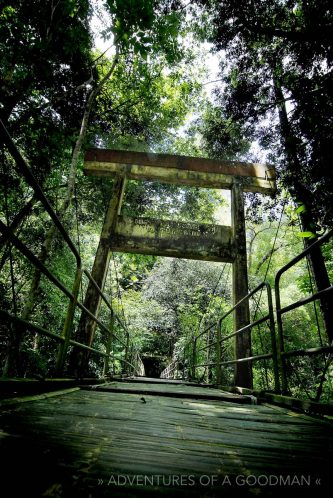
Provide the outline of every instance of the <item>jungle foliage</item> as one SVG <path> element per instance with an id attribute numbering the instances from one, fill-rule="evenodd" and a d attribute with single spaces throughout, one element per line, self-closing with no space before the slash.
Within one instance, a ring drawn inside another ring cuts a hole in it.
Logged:
<path id="1" fill-rule="evenodd" d="M 176 0 L 110 0 L 95 2 L 84 0 L 2 0 L 0 6 L 0 116 L 80 251 L 84 266 L 91 270 L 104 215 L 112 190 L 113 180 L 84 177 L 82 154 L 88 147 L 163 152 L 223 159 L 253 161 L 265 159 L 276 164 L 279 176 L 277 197 L 268 200 L 259 195 L 246 195 L 248 266 L 251 289 L 265 279 L 273 286 L 275 273 L 304 247 L 298 216 L 302 210 L 311 213 L 312 230 L 316 235 L 332 225 L 332 118 L 333 114 L 332 71 L 332 7 L 329 0 L 244 2 L 201 0 L 187 4 Z M 113 254 L 104 290 L 124 322 L 140 354 L 161 356 L 164 364 L 183 355 L 183 348 L 207 326 L 215 321 L 231 307 L 231 265 L 141 255 Z M 28 185 L 20 175 L 6 149 L 0 149 L 1 194 L 0 217 L 68 288 L 72 288 L 75 270 L 74 260 Z M 69 302 L 42 276 L 1 235 L 0 240 L 0 308 L 60 334 Z M 122 210 L 124 215 L 226 224 L 230 201 L 218 191 L 144 182 L 129 181 Z M 288 365 L 291 391 L 296 395 L 327 400 L 331 397 L 331 357 L 293 360 Z M 286 348 L 297 349 L 328 344 L 319 306 L 310 304 L 285 317 Z M 46 376 L 54 374 L 55 346 L 51 339 L 23 333 L 19 346 L 20 360 L 15 376 Z M 285 304 L 308 295 L 315 285 L 306 261 L 290 270 L 284 278 L 282 299 Z M 209 71 L 205 63 L 207 40 L 222 61 L 219 78 L 208 95 L 206 83 Z M 255 388 L 272 390 L 272 366 L 269 361 L 254 364 Z M 269 352 L 270 344 L 267 326 L 253 332 L 252 344 L 255 355 Z M 104 26 L 103 35 L 110 47 L 104 52 L 94 46 L 93 17 L 102 15 Z M 10 327 L 1 323 L 0 363 L 4 364 L 13 339 Z M 250 304 L 253 318 L 268 311 L 264 295 Z M 331 242 L 323 248 L 330 279 L 333 272 Z M 215 372 L 203 367 L 196 372 L 200 379 L 215 380 Z M 227 361 L 234 358 L 233 340 L 227 342 L 222 353 Z M 102 363 L 91 357 L 90 374 L 102 375 Z M 93 347 L 104 348 L 108 339 L 99 329 Z M 110 310 L 102 304 L 100 314 L 103 323 L 110 324 Z M 225 385 L 232 383 L 232 366 L 223 372 Z M 214 350 L 200 353 L 203 361 L 214 359 Z M 232 332 L 231 316 L 225 322 L 223 333 Z M 79 293 L 82 300 L 87 284 L 85 280 Z M 116 331 L 126 341 L 124 333 L 117 324 Z M 115 372 L 120 372 L 120 362 L 114 361 Z M 73 335 L 80 318 L 76 312 Z M 121 354 L 121 349 L 113 351 L 116 358 Z"/>

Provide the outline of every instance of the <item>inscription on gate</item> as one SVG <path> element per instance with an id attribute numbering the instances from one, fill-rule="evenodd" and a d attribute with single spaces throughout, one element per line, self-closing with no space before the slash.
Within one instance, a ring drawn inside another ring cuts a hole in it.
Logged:
<path id="1" fill-rule="evenodd" d="M 196 259 L 203 259 L 213 261 L 221 261 L 232 262 L 234 258 L 234 249 L 232 241 L 232 234 L 231 227 L 227 226 L 181 222 L 169 220 L 157 220 L 145 218 L 133 218 L 118 216 L 115 231 L 110 240 L 111 250 L 116 251 L 160 255 Z"/>

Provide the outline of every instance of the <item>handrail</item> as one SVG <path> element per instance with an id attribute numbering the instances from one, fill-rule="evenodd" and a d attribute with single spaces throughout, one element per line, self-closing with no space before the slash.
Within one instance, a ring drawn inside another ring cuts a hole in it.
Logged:
<path id="1" fill-rule="evenodd" d="M 266 286 L 266 288 L 270 288 L 269 284 L 266 282 L 261 282 L 256 288 L 251 291 L 245 296 L 240 300 L 222 316 L 219 320 L 221 322 L 235 310 L 244 302 L 249 300 L 252 296 L 264 287 Z M 239 332 L 243 329 L 241 329 L 237 332 Z"/>
<path id="2" fill-rule="evenodd" d="M 280 268 L 276 274 L 275 280 L 277 283 L 280 279 L 283 273 L 293 266 L 301 260 L 307 255 L 311 252 L 317 247 L 319 247 L 324 243 L 328 241 L 333 235 L 333 229 L 331 229 L 325 234 L 314 242 L 300 253 L 281 268 Z"/>
<path id="3" fill-rule="evenodd" d="M 281 307 L 280 282 L 282 275 L 309 254 L 315 249 L 322 246 L 326 242 L 333 236 L 333 228 L 309 246 L 285 265 L 277 271 L 275 278 L 275 291 L 276 309 L 278 340 L 278 356 L 279 368 L 281 373 L 282 389 L 282 393 L 288 393 L 288 386 L 285 359 L 292 356 L 308 356 L 316 354 L 322 354 L 333 351 L 333 346 L 324 346 L 315 348 L 296 350 L 285 352 L 284 337 L 282 315 L 288 312 L 298 308 L 308 303 L 316 301 L 329 294 L 333 291 L 333 285 L 320 290 L 308 297 L 299 300 L 289 305 Z"/>
<path id="4" fill-rule="evenodd" d="M 40 201 L 56 226 L 74 255 L 76 259 L 77 265 L 81 269 L 81 258 L 78 251 L 59 218 L 48 201 L 36 179 L 11 138 L 4 124 L 0 118 L 0 137 L 2 138 L 2 142 L 6 145 L 16 164 L 22 174 L 33 189 L 37 197 Z"/>
<path id="5" fill-rule="evenodd" d="M 278 331 L 278 344 L 275 335 L 275 324 L 271 288 L 267 282 L 263 282 L 245 296 L 225 313 L 218 321 L 211 324 L 186 344 L 193 344 L 191 370 L 192 378 L 196 377 L 196 369 L 200 367 L 216 367 L 217 383 L 219 385 L 219 370 L 221 366 L 236 364 L 246 362 L 252 362 L 269 359 L 273 360 L 275 391 L 280 392 L 280 375 L 281 377 L 281 385 L 283 393 L 288 393 L 288 389 L 286 376 L 285 359 L 290 357 L 301 356 L 309 356 L 328 353 L 333 353 L 333 345 L 287 351 L 284 350 L 284 343 L 282 317 L 283 315 L 308 303 L 313 302 L 331 294 L 333 290 L 333 286 L 331 285 L 314 293 L 310 296 L 299 300 L 281 308 L 280 291 L 279 287 L 281 275 L 296 264 L 309 254 L 316 248 L 328 241 L 333 235 L 333 230 L 331 230 L 290 261 L 276 273 L 275 282 L 275 291 L 276 311 Z M 216 347 L 218 359 L 221 355 L 221 347 L 222 343 L 229 339 L 245 332 L 269 320 L 269 325 L 271 333 L 271 340 L 272 350 L 270 353 L 224 361 L 219 360 L 209 362 L 197 363 L 196 358 L 197 353 Z M 247 300 L 264 287 L 266 287 L 268 300 L 268 306 L 269 310 L 268 314 L 253 322 L 223 337 L 219 337 L 222 322 L 228 316 L 239 306 L 246 300 Z M 198 348 L 198 340 L 215 327 L 217 327 L 217 339 L 209 342 L 205 345 Z M 171 374 L 175 369 L 176 359 L 165 370 L 163 374 Z"/>
<path id="6" fill-rule="evenodd" d="M 4 310 L 0 310 L 0 318 L 10 321 L 19 325 L 23 326 L 27 331 L 36 332 L 40 334 L 51 338 L 57 341 L 63 343 L 66 338 L 55 333 L 51 332 L 44 328 L 32 323 L 10 314 Z M 102 351 L 74 340 L 69 341 L 70 344 L 79 348 L 107 358 L 113 358 L 125 363 L 131 366 L 135 372 L 136 368 L 133 364 L 126 360 L 121 358 L 117 358 L 113 355 Z"/>
<path id="7" fill-rule="evenodd" d="M 76 307 L 88 315 L 112 339 L 116 339 L 125 349 L 125 359 L 117 358 L 120 361 L 129 365 L 136 373 L 136 367 L 127 359 L 129 345 L 128 341 L 123 341 L 111 330 L 107 327 L 89 310 L 78 300 L 78 293 L 82 275 L 86 275 L 119 324 L 125 331 L 129 338 L 129 332 L 127 327 L 114 311 L 110 302 L 88 271 L 82 267 L 81 257 L 65 228 L 46 197 L 36 179 L 18 150 L 1 120 L 0 121 L 0 138 L 15 161 L 17 168 L 35 192 L 36 198 L 40 201 L 76 259 L 76 276 L 72 292 L 52 273 L 12 231 L 7 225 L 0 220 L 0 230 L 13 245 L 44 275 L 70 300 L 65 322 L 61 336 L 36 325 L 12 315 L 0 309 L 0 318 L 19 324 L 27 331 L 32 330 L 36 333 L 50 337 L 60 343 L 57 364 L 57 373 L 62 372 L 64 367 L 66 354 L 70 345 L 108 358 L 115 358 L 110 352 L 106 353 L 74 340 L 71 337 L 75 311 Z M 137 355 L 139 364 L 141 360 L 138 352 L 133 350 L 133 356 Z"/>
<path id="8" fill-rule="evenodd" d="M 328 353 L 333 353 L 333 344 L 324 346 L 285 351 L 284 346 L 284 342 L 282 316 L 288 312 L 332 294 L 333 288 L 333 284 L 312 294 L 311 296 L 303 298 L 284 307 L 281 306 L 280 291 L 280 279 L 283 274 L 309 254 L 316 248 L 328 241 L 333 235 L 333 230 L 331 230 L 304 250 L 285 265 L 276 273 L 275 282 L 275 307 L 277 322 L 277 341 L 275 335 L 275 322 L 271 288 L 267 282 L 263 282 L 245 296 L 225 313 L 217 322 L 213 322 L 195 337 L 190 339 L 188 343 L 193 345 L 192 356 L 191 374 L 192 378 L 196 378 L 196 369 L 200 367 L 216 367 L 217 384 L 219 384 L 221 366 L 236 364 L 246 362 L 252 362 L 269 359 L 273 360 L 275 391 L 284 393 L 288 393 L 285 360 L 288 358 L 298 356 L 309 356 Z M 270 353 L 225 361 L 221 361 L 221 345 L 229 339 L 245 332 L 267 321 L 268 321 L 271 333 L 271 342 L 272 350 Z M 269 311 L 268 314 L 223 337 L 220 338 L 222 322 L 239 306 L 245 301 L 250 299 L 254 294 L 264 287 L 266 287 Z M 216 347 L 217 360 L 199 363 L 198 364 L 196 359 L 197 353 L 209 350 L 213 347 Z M 209 341 L 206 345 L 198 347 L 198 341 L 206 334 L 211 331 L 216 326 L 217 334 L 217 338 Z M 171 363 L 168 368 L 172 367 Z M 279 390 L 281 385 L 282 391 Z"/>
<path id="9" fill-rule="evenodd" d="M 102 290 L 100 288 L 88 270 L 84 269 L 83 268 L 83 273 L 86 275 L 97 291 L 109 309 L 114 315 L 119 324 L 121 325 L 124 330 L 128 333 L 127 327 L 125 326 L 116 313 L 114 313 L 111 303 L 109 301 Z M 126 346 L 126 343 L 121 341 L 122 340 L 113 333 L 113 337 L 114 337 L 124 346 Z M 83 306 L 82 310 L 86 312 L 89 310 Z M 94 320 L 95 320 L 95 316 L 91 313 L 90 317 Z"/>
<path id="10" fill-rule="evenodd" d="M 177 360 L 173 360 L 162 372 L 160 375 L 160 378 L 164 378 L 167 379 L 174 378 L 171 375 L 177 368 L 179 362 L 178 359 Z"/>
<path id="11" fill-rule="evenodd" d="M 274 383 L 274 390 L 279 392 L 280 388 L 277 348 L 275 333 L 275 325 L 271 287 L 267 281 L 262 282 L 234 305 L 215 322 L 207 327 L 199 334 L 194 338 L 192 356 L 192 377 L 195 378 L 195 370 L 200 367 L 211 367 L 215 366 L 217 369 L 217 384 L 221 384 L 221 374 L 220 367 L 224 365 L 238 364 L 245 362 L 252 362 L 267 359 L 273 359 Z M 271 337 L 271 346 L 272 350 L 269 354 L 264 354 L 235 359 L 236 360 L 221 361 L 221 347 L 222 343 L 233 337 L 241 334 L 265 322 L 269 322 L 269 326 Z M 268 303 L 268 314 L 221 338 L 221 327 L 224 320 L 243 303 L 248 300 L 263 288 L 266 288 Z M 217 360 L 214 362 L 196 364 L 196 357 L 197 353 L 211 348 L 212 346 L 216 346 Z M 217 330 L 217 339 L 200 348 L 196 348 L 199 338 L 212 329 L 215 326 Z"/>
<path id="12" fill-rule="evenodd" d="M 256 288 L 251 291 L 239 301 L 231 308 L 217 321 L 212 323 L 208 326 L 200 333 L 194 338 L 195 342 L 206 333 L 217 325 L 218 321 L 223 321 L 228 316 L 245 301 L 248 300 L 266 284 L 265 282 L 261 282 Z M 240 332 L 244 332 L 250 328 L 261 323 L 265 321 L 270 317 L 268 315 L 258 320 L 254 323 L 252 325 L 250 324 L 239 330 L 233 333 L 226 338 L 230 338 L 236 335 Z"/>
<path id="13" fill-rule="evenodd" d="M 71 300 L 74 301 L 75 297 L 50 270 L 47 269 L 44 264 L 40 262 L 38 258 L 18 239 L 4 223 L 0 219 L 0 231 L 5 234 L 8 240 L 24 255 L 31 261 L 33 265 L 37 268 L 60 290 Z M 82 304 L 76 300 L 76 305 L 84 312 L 88 314 L 104 331 L 108 332 L 107 327 L 92 313 Z M 96 289 L 106 302 L 107 300 L 105 296 L 95 282 L 88 271 L 84 269 L 83 271 L 91 280 L 95 286 Z M 110 304 L 108 304 L 109 308 L 112 309 Z M 119 320 L 120 324 L 123 323 Z M 125 346 L 125 343 L 122 344 Z"/>
<path id="14" fill-rule="evenodd" d="M 207 326 L 204 330 L 185 344 L 183 350 L 188 346 L 192 344 L 192 364 L 190 368 L 192 378 L 196 378 L 195 370 L 200 367 L 217 367 L 218 370 L 221 366 L 241 363 L 246 362 L 252 362 L 267 359 L 273 359 L 274 381 L 274 388 L 277 393 L 280 389 L 275 331 L 275 326 L 271 288 L 268 282 L 262 282 L 240 300 L 225 313 L 216 321 Z M 258 355 L 234 360 L 224 361 L 219 361 L 197 364 L 196 359 L 197 353 L 207 350 L 216 345 L 217 350 L 217 356 L 220 356 L 220 348 L 221 344 L 231 338 L 250 330 L 254 327 L 267 321 L 269 321 L 271 336 L 271 342 L 272 352 L 267 354 Z M 269 313 L 255 321 L 221 338 L 210 342 L 206 345 L 199 348 L 197 346 L 198 340 L 214 328 L 220 330 L 222 322 L 235 310 L 242 304 L 258 292 L 265 287 L 267 292 Z M 176 366 L 179 360 L 177 359 L 172 361 L 162 373 L 161 377 L 167 374 L 169 379 L 171 373 L 176 370 Z M 220 384 L 220 378 L 217 378 L 217 384 Z M 216 377 L 220 377 L 219 370 Z"/>
<path id="15" fill-rule="evenodd" d="M 24 256 L 60 290 L 70 299 L 74 299 L 73 295 L 64 285 L 51 271 L 47 269 L 45 265 L 23 244 L 4 223 L 0 219 L 0 232 L 6 235 L 6 237 Z"/>
<path id="16" fill-rule="evenodd" d="M 171 374 L 174 372 L 178 372 L 180 369 L 178 368 L 180 363 L 181 363 L 181 359 L 179 358 L 179 352 L 177 356 L 177 357 L 173 359 L 169 365 L 161 372 L 160 377 L 161 378 L 171 379 L 175 377 Z M 182 370 L 182 378 L 185 379 L 186 375 L 185 371 L 189 369 L 186 366 L 186 349 L 188 345 L 186 344 L 181 348 L 180 352 L 183 356 L 183 362 L 181 370 Z"/>

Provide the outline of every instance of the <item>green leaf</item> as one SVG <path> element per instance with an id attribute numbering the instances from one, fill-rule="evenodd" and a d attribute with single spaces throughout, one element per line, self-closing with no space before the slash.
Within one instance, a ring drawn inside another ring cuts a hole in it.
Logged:
<path id="1" fill-rule="evenodd" d="M 314 233 L 310 231 L 307 231 L 303 232 L 299 232 L 297 235 L 302 238 L 307 238 L 312 239 L 316 237 L 315 233 Z"/>
<path id="2" fill-rule="evenodd" d="M 7 7 L 4 7 L 0 15 L 0 19 L 7 20 L 16 13 L 14 8 L 10 6 L 5 6 Z"/>
<path id="3" fill-rule="evenodd" d="M 301 214 L 301 213 L 305 213 L 307 210 L 305 205 L 304 204 L 300 204 L 296 210 L 296 213 Z"/>

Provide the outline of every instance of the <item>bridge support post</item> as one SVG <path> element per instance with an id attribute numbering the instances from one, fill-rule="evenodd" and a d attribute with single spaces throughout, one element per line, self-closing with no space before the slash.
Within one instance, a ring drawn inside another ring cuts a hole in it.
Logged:
<path id="1" fill-rule="evenodd" d="M 237 248 L 235 259 L 233 263 L 233 306 L 248 294 L 247 254 L 246 253 L 246 241 L 245 220 L 243 191 L 241 186 L 238 182 L 234 182 L 231 191 L 231 206 L 232 226 L 234 241 Z M 235 385 L 242 387 L 252 388 L 253 384 L 252 375 L 252 367 L 250 362 L 242 362 L 235 365 Z M 244 358 L 251 356 L 251 339 L 250 330 L 243 333 L 237 334 L 235 338 L 235 349 L 236 359 Z M 250 323 L 249 302 L 246 300 L 236 308 L 234 312 L 234 331 L 238 330 Z"/>
<path id="2" fill-rule="evenodd" d="M 118 216 L 120 212 L 126 183 L 126 178 L 120 176 L 115 178 L 113 187 L 111 200 L 105 217 L 101 235 L 94 262 L 91 274 L 94 280 L 101 290 L 103 290 L 111 256 L 110 247 L 110 239 L 114 232 Z M 94 319 L 82 311 L 78 329 L 78 341 L 88 345 L 92 344 L 97 324 Z M 88 287 L 85 296 L 84 305 L 93 315 L 98 316 L 101 301 L 101 297 L 93 284 L 89 281 Z M 90 353 L 79 351 L 74 348 L 71 360 L 71 370 L 75 375 L 82 376 Z"/>

